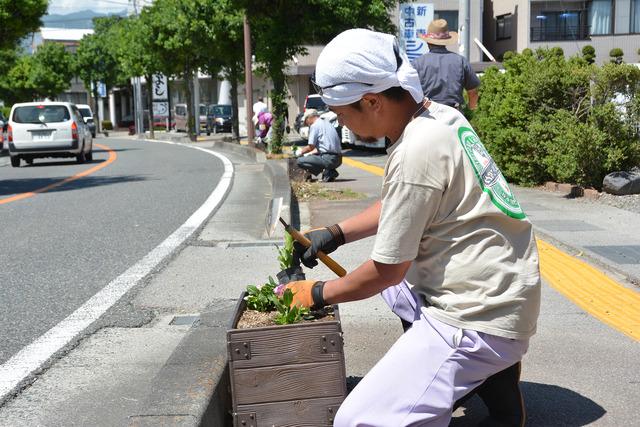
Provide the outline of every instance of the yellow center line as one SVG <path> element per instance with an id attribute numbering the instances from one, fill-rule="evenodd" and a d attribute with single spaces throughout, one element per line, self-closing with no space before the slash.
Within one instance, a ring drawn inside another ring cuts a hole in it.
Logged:
<path id="1" fill-rule="evenodd" d="M 37 194 L 43 193 L 78 179 L 89 175 L 107 166 L 115 161 L 117 157 L 116 152 L 106 146 L 99 144 L 94 145 L 104 150 L 108 151 L 109 155 L 108 159 L 100 164 L 62 180 L 32 191 L 18 194 L 13 196 L 0 199 L 0 205 L 26 199 L 34 196 Z"/>
<path id="2" fill-rule="evenodd" d="M 640 293 L 622 286 L 602 272 L 583 261 L 576 258 L 537 238 L 537 243 L 540 256 L 540 272 L 547 283 L 575 304 L 599 320 L 634 339 L 640 341 Z M 385 169 L 343 156 L 343 163 L 350 166 L 361 169 L 382 177 Z"/>

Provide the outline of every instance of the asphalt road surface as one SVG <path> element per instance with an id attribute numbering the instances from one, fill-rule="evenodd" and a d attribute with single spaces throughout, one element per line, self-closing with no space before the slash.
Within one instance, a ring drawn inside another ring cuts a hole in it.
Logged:
<path id="1" fill-rule="evenodd" d="M 0 326 L 0 365 L 19 351 L 61 321 L 114 279 L 147 254 L 187 220 L 191 214 L 203 204 L 222 176 L 223 164 L 217 158 L 183 146 L 126 139 L 98 138 L 95 142 L 93 162 L 81 165 L 70 159 L 36 159 L 33 166 L 11 167 L 8 157 L 0 157 Z"/>

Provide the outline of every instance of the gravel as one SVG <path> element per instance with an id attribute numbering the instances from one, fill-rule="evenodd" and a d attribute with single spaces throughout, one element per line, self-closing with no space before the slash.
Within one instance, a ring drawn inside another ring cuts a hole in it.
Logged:
<path id="1" fill-rule="evenodd" d="M 640 194 L 621 196 L 614 195 L 602 192 L 597 199 L 592 203 L 599 203 L 604 204 L 636 213 L 640 214 Z"/>

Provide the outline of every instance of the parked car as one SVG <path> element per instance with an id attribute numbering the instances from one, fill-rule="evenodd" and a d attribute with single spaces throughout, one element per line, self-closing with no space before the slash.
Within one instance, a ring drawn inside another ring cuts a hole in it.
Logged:
<path id="1" fill-rule="evenodd" d="M 302 110 L 296 117 L 294 124 L 294 128 L 299 134 L 301 128 L 304 127 L 301 121 L 303 115 L 306 110 L 311 108 L 315 109 L 319 111 L 324 111 L 328 110 L 328 108 L 322 99 L 320 95 L 316 94 L 311 94 L 306 97 L 304 105 Z"/>
<path id="2" fill-rule="evenodd" d="M 363 141 L 361 137 L 349 129 L 344 125 L 341 130 L 341 142 L 343 146 L 352 147 L 361 147 L 373 149 L 379 149 L 383 150 L 389 147 L 389 140 L 383 137 L 378 139 L 374 142 L 367 142 Z"/>
<path id="3" fill-rule="evenodd" d="M 174 120 L 175 122 L 174 129 L 178 132 L 182 131 L 185 132 L 187 131 L 187 104 L 176 104 L 174 108 Z"/>
<path id="4" fill-rule="evenodd" d="M 96 125 L 94 116 L 91 109 L 89 105 L 83 104 L 78 104 L 76 105 L 82 116 L 85 122 L 88 126 L 94 139 L 96 136 Z"/>
<path id="5" fill-rule="evenodd" d="M 93 141 L 91 133 L 80 112 L 75 104 L 64 102 L 30 102 L 16 104 L 12 107 L 7 128 L 7 138 L 11 163 L 12 167 L 19 167 L 21 160 L 25 160 L 28 164 L 32 164 L 35 158 L 52 157 L 75 157 L 78 163 L 83 163 L 92 160 L 92 148 Z"/>
<path id="6" fill-rule="evenodd" d="M 231 132 L 232 126 L 232 106 L 227 104 L 218 104 L 214 105 L 209 105 L 206 123 L 206 131 L 207 135 L 220 132 Z"/>
<path id="7" fill-rule="evenodd" d="M 179 132 L 181 131 L 186 132 L 187 130 L 187 104 L 181 103 L 183 104 L 176 104 L 174 108 L 175 131 Z M 205 131 L 207 127 L 207 106 L 204 104 L 200 104 L 199 108 L 200 130 Z"/>
<path id="8" fill-rule="evenodd" d="M 7 121 L 2 112 L 0 110 L 0 152 L 7 149 L 7 145 L 6 147 L 4 143 L 5 141 L 5 136 Z"/>

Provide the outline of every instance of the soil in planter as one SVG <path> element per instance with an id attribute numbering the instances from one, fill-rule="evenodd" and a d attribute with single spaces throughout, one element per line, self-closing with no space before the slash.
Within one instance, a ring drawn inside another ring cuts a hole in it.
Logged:
<path id="1" fill-rule="evenodd" d="M 275 322 L 277 312 L 261 312 L 254 310 L 244 310 L 239 320 L 236 329 L 246 329 L 271 326 L 278 326 Z M 313 316 L 313 318 L 303 319 L 300 323 L 316 322 L 321 321 L 333 321 L 335 318 L 332 307 L 328 306 L 320 310 L 314 310 L 309 313 Z"/>

